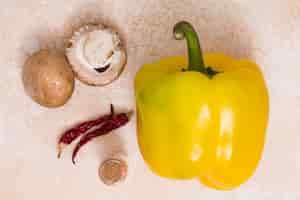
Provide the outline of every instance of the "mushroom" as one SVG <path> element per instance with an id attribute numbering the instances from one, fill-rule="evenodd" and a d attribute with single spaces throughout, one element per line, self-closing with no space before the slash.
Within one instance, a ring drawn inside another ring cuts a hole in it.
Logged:
<path id="1" fill-rule="evenodd" d="M 41 50 L 28 58 L 25 63 L 23 70 L 23 82 L 26 93 L 36 102 L 43 106 L 50 107 L 57 107 L 61 106 L 66 103 L 71 96 L 73 92 L 74 88 L 74 75 L 68 62 L 64 54 L 57 51 L 51 50 Z"/>
<path id="2" fill-rule="evenodd" d="M 90 24 L 82 27 L 77 31 L 73 35 L 69 42 L 70 42 L 70 46 L 66 50 L 66 54 L 69 61 L 78 79 L 85 83 L 89 85 L 100 86 L 106 85 L 118 78 L 122 71 L 126 63 L 126 53 L 121 43 L 118 33 L 112 29 L 100 24 L 96 25 Z"/>

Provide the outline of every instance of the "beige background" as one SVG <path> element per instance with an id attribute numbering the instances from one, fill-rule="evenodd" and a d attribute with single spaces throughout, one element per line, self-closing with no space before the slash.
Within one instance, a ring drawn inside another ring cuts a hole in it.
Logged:
<path id="1" fill-rule="evenodd" d="M 299 132 L 300 104 L 300 38 L 300 1 L 296 0 L 158 0 L 8 0 L 0 0 L 0 90 L 1 94 L 0 105 L 0 199 L 11 200 L 90 199 L 135 200 L 166 199 L 175 200 L 190 199 L 246 200 L 250 199 L 263 200 L 289 200 L 300 199 L 300 136 Z M 195 181 L 169 181 L 153 175 L 143 162 L 137 146 L 135 134 L 135 119 L 123 128 L 110 135 L 92 142 L 79 154 L 77 167 L 72 165 L 70 159 L 71 148 L 67 149 L 60 161 L 56 159 L 56 139 L 64 129 L 79 121 L 108 112 L 110 102 L 114 103 L 118 109 L 134 109 L 133 90 L 133 78 L 136 71 L 142 63 L 155 61 L 161 57 L 185 53 L 184 43 L 172 40 L 172 25 L 182 19 L 192 22 L 200 34 L 203 48 L 207 52 L 223 52 L 239 58 L 248 57 L 254 60 L 262 67 L 270 93 L 271 115 L 264 155 L 258 170 L 249 182 L 233 192 L 217 192 L 200 185 Z M 40 48 L 50 47 L 62 48 L 64 40 L 70 35 L 72 29 L 82 24 L 99 20 L 117 27 L 126 42 L 129 59 L 126 69 L 119 80 L 106 87 L 100 88 L 87 87 L 77 81 L 75 93 L 67 105 L 59 109 L 45 109 L 32 102 L 24 93 L 21 78 L 22 63 L 27 56 Z M 125 183 L 112 187 L 106 187 L 98 180 L 97 171 L 100 163 L 109 153 L 121 151 L 128 152 L 129 175 Z"/>

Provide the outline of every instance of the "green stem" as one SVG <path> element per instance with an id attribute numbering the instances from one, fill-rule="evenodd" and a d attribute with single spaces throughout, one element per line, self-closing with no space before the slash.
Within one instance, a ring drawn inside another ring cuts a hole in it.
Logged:
<path id="1" fill-rule="evenodd" d="M 188 52 L 188 56 L 189 60 L 188 67 L 187 71 L 195 71 L 200 72 L 205 75 L 210 79 L 211 79 L 217 74 L 222 72 L 220 72 L 216 71 L 210 67 L 205 67 L 201 48 L 197 33 L 196 32 L 191 24 L 185 21 L 181 21 L 176 24 L 173 31 L 175 39 L 180 40 L 184 39 L 185 38 L 187 42 Z"/>
<path id="2" fill-rule="evenodd" d="M 188 71 L 197 71 L 202 73 L 207 76 L 211 79 L 214 75 L 218 73 L 218 72 L 212 70 L 210 67 L 206 68 L 204 62 L 202 52 L 199 41 L 198 36 L 192 25 L 188 22 L 184 21 L 181 21 L 176 24 L 173 31 L 175 39 L 180 40 L 184 39 L 185 38 L 187 42 L 188 52 L 189 63 L 188 64 Z"/>
<path id="3" fill-rule="evenodd" d="M 204 73 L 206 72 L 206 70 L 203 59 L 202 52 L 197 34 L 192 25 L 186 21 L 182 21 L 177 23 L 174 27 L 174 35 L 175 39 L 180 40 L 186 38 L 188 50 L 188 59 L 189 57 L 188 70 L 191 71 L 198 71 Z"/>

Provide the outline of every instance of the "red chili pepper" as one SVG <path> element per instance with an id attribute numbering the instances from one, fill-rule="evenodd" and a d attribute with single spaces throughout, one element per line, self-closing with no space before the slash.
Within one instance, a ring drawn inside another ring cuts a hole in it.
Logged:
<path id="1" fill-rule="evenodd" d="M 60 158 L 62 151 L 65 147 L 73 142 L 73 141 L 86 132 L 90 129 L 96 126 L 100 125 L 106 121 L 112 118 L 114 111 L 113 105 L 111 103 L 110 108 L 110 112 L 112 112 L 108 115 L 101 116 L 96 119 L 89 121 L 84 122 L 70 129 L 63 133 L 63 134 L 60 138 L 58 144 L 58 158 Z"/>
<path id="2" fill-rule="evenodd" d="M 75 158 L 77 154 L 81 148 L 83 146 L 89 142 L 93 139 L 100 136 L 105 135 L 109 133 L 113 130 L 118 128 L 126 124 L 129 120 L 129 114 L 122 113 L 117 115 L 116 115 L 102 124 L 101 127 L 83 136 L 78 143 L 75 148 L 72 155 L 72 161 L 74 165 L 75 163 Z"/>

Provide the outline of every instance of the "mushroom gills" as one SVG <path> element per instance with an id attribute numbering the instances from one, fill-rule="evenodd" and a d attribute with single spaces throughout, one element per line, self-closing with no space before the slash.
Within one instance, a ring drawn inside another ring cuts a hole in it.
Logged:
<path id="1" fill-rule="evenodd" d="M 104 67 L 96 68 L 94 68 L 97 72 L 102 73 L 106 71 L 110 66 L 110 64 L 108 64 Z"/>

